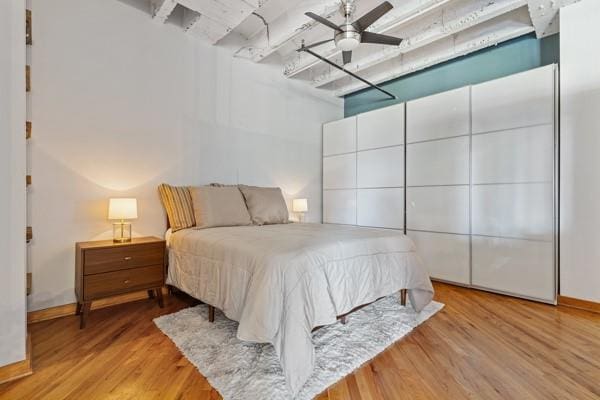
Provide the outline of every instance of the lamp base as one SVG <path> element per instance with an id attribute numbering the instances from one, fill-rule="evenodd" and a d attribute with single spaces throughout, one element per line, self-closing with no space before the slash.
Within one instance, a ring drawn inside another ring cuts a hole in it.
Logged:
<path id="1" fill-rule="evenodd" d="M 116 223 L 113 223 L 113 242 L 118 243 L 126 243 L 131 242 L 131 223 L 125 222 L 120 222 Z"/>

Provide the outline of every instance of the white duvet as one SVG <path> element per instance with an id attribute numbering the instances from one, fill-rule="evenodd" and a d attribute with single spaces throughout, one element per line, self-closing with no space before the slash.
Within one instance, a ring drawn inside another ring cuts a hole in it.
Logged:
<path id="1" fill-rule="evenodd" d="M 432 300 L 433 290 L 428 274 L 420 265 L 412 241 L 398 231 L 349 226 L 313 224 L 284 224 L 278 225 L 213 228 L 200 230 L 188 229 L 176 232 L 169 237 L 169 270 L 167 282 L 200 300 L 221 309 L 227 317 L 239 322 L 237 335 L 240 340 L 273 344 L 278 355 L 291 393 L 295 395 L 310 376 L 314 363 L 314 352 L 311 336 L 313 327 L 335 323 L 337 317 L 357 307 L 406 288 L 412 305 L 418 312 Z"/>

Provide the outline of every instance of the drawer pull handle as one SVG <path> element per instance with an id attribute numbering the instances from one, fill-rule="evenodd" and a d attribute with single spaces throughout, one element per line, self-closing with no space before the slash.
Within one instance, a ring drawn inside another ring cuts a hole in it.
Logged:
<path id="1" fill-rule="evenodd" d="M 127 284 L 131 283 L 130 282 L 130 280 L 126 280 L 122 283 Z"/>
<path id="2" fill-rule="evenodd" d="M 129 256 L 125 257 L 124 258 L 125 261 L 129 261 L 133 258 Z"/>

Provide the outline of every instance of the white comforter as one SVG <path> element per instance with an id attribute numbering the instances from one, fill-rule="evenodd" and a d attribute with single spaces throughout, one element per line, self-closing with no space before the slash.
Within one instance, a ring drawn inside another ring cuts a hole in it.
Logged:
<path id="1" fill-rule="evenodd" d="M 239 322 L 237 337 L 246 341 L 272 343 L 279 357 L 291 393 L 295 395 L 309 377 L 313 369 L 314 355 L 311 333 L 313 327 L 335 323 L 337 316 L 348 312 L 354 308 L 406 288 L 412 305 L 418 312 L 432 300 L 433 290 L 429 277 L 418 261 L 412 241 L 397 231 L 338 225 L 306 224 L 276 225 L 213 228 L 204 230 L 189 229 L 176 232 L 169 237 L 169 270 L 167 283 L 177 287 L 190 295 L 222 310 L 228 318 Z"/>

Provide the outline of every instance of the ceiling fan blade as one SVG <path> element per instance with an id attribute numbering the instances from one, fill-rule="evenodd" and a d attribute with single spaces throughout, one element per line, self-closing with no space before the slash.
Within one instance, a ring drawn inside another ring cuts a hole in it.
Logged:
<path id="1" fill-rule="evenodd" d="M 361 17 L 352 24 L 359 32 L 364 32 L 367 28 L 393 8 L 392 4 L 386 1 L 381 4 L 366 14 Z"/>
<path id="2" fill-rule="evenodd" d="M 366 31 L 361 34 L 361 43 L 368 43 L 388 45 L 392 45 L 397 46 L 401 43 L 403 39 L 394 37 L 392 36 L 384 35 Z"/>
<path id="3" fill-rule="evenodd" d="M 306 12 L 305 15 L 320 23 L 340 32 L 342 31 L 340 27 L 336 25 L 332 22 L 327 19 L 316 14 L 311 12 Z"/>
<path id="4" fill-rule="evenodd" d="M 333 41 L 335 39 L 328 39 L 330 40 L 326 40 L 317 42 L 304 46 L 305 49 L 308 49 L 319 46 L 326 43 Z"/>
<path id="5" fill-rule="evenodd" d="M 352 51 L 343 51 L 342 54 L 343 61 L 343 65 L 345 65 L 351 62 L 352 58 Z"/>

